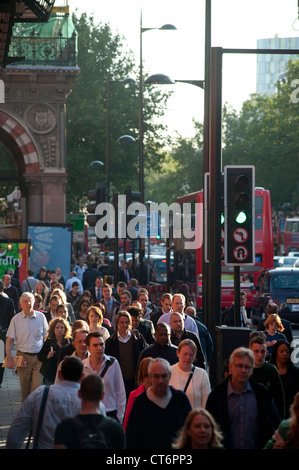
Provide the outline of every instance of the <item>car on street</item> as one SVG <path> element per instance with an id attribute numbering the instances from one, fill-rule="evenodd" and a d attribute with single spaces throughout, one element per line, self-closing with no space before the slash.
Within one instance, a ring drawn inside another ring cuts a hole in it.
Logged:
<path id="1" fill-rule="evenodd" d="M 277 267 L 290 267 L 294 266 L 295 262 L 298 261 L 298 258 L 293 256 L 282 256 L 278 258 L 277 263 Z"/>
<path id="2" fill-rule="evenodd" d="M 280 308 L 281 304 L 286 304 L 287 308 L 283 308 L 283 312 L 279 312 L 279 315 L 294 324 L 299 324 L 299 269 L 295 267 L 277 267 L 279 268 L 270 269 L 263 272 L 260 277 L 256 287 L 257 293 L 252 297 L 251 304 L 251 316 L 253 323 L 257 323 L 261 319 L 266 318 L 266 307 L 269 302 L 275 302 Z"/>

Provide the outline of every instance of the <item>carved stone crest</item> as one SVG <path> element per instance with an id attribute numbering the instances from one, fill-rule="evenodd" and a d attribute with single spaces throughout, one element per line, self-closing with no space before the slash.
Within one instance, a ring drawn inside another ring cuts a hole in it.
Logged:
<path id="1" fill-rule="evenodd" d="M 29 107 L 26 113 L 26 119 L 29 127 L 33 131 L 39 134 L 45 134 L 51 132 L 55 128 L 57 120 L 55 111 L 50 105 L 41 103 L 42 104 L 35 104 Z"/>

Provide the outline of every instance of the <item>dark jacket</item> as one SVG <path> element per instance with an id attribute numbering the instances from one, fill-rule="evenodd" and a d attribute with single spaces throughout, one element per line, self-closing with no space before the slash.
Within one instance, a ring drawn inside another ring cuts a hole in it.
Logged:
<path id="1" fill-rule="evenodd" d="M 165 409 L 158 406 L 153 402 L 147 398 L 146 390 L 136 397 L 130 414 L 126 431 L 127 445 L 127 449 L 171 449 L 172 443 L 175 438 L 177 433 L 183 426 L 187 416 L 191 409 L 190 403 L 185 393 L 180 390 L 177 390 L 170 386 L 169 387 L 172 397 Z"/>
<path id="2" fill-rule="evenodd" d="M 152 332 L 151 328 L 145 321 L 141 319 L 137 328 L 138 330 L 143 336 L 145 340 L 148 345 L 153 344 L 155 340 L 153 335 Z"/>
<path id="3" fill-rule="evenodd" d="M 19 306 L 19 296 L 18 289 L 12 285 L 11 284 L 9 288 L 4 288 L 4 293 L 13 300 L 15 308 L 15 313 L 17 313 L 20 311 Z"/>
<path id="4" fill-rule="evenodd" d="M 197 348 L 197 354 L 194 361 L 194 365 L 201 368 L 206 369 L 205 359 L 201 345 L 196 334 L 192 332 L 187 330 L 184 327 L 183 335 L 179 338 L 175 335 L 173 331 L 171 333 L 171 343 L 175 345 L 175 346 L 179 346 L 180 342 L 186 339 L 191 339 L 195 344 Z"/>
<path id="5" fill-rule="evenodd" d="M 4 342 L 6 339 L 6 335 L 10 322 L 13 317 L 15 313 L 15 309 L 13 300 L 8 297 L 4 297 L 0 292 L 0 337 Z"/>
<path id="6" fill-rule="evenodd" d="M 60 354 L 61 347 L 54 341 L 50 339 L 46 339 L 40 351 L 37 356 L 38 360 L 43 364 L 40 369 L 40 373 L 44 376 L 44 384 L 54 384 L 55 379 L 57 371 L 58 362 Z M 52 346 L 54 352 L 55 350 L 55 354 L 49 359 L 46 358 L 51 349 Z M 68 344 L 70 340 L 65 339 L 63 344 Z"/>
<path id="7" fill-rule="evenodd" d="M 213 341 L 209 331 L 205 324 L 201 323 L 198 318 L 194 317 L 192 317 L 196 323 L 198 329 L 200 341 L 205 358 L 206 362 L 206 366 L 208 364 L 211 358 L 213 351 Z"/>
<path id="8" fill-rule="evenodd" d="M 278 427 L 281 419 L 269 391 L 263 386 L 257 383 L 252 379 L 250 377 L 249 382 L 255 394 L 257 402 L 258 413 L 257 417 L 259 434 L 259 448 L 262 449 Z M 226 449 L 231 449 L 230 436 L 230 423 L 228 406 L 227 401 L 227 386 L 231 376 L 228 376 L 225 380 L 217 385 L 211 392 L 208 397 L 206 408 L 213 416 L 223 432 L 224 438 L 223 444 Z"/>
<path id="9" fill-rule="evenodd" d="M 143 350 L 140 354 L 138 361 L 138 365 L 137 370 L 138 368 L 140 363 L 143 358 L 148 357 L 157 358 L 161 358 L 165 359 L 172 365 L 178 362 L 178 358 L 176 353 L 177 349 L 178 348 L 174 345 L 170 343 L 164 347 L 160 346 L 156 341 L 151 345 L 150 345 Z"/>
<path id="10" fill-rule="evenodd" d="M 137 367 L 138 359 L 141 352 L 147 345 L 143 336 L 138 332 L 140 331 L 133 329 L 135 330 L 131 330 L 132 335 L 133 339 L 133 344 L 134 364 L 135 368 Z M 120 363 L 119 343 L 117 333 L 115 333 L 105 340 L 105 354 L 110 355 L 116 358 Z"/>
<path id="11" fill-rule="evenodd" d="M 94 267 L 90 268 L 90 267 L 83 273 L 82 284 L 84 290 L 88 290 L 94 287 L 96 278 L 103 275 Z"/>

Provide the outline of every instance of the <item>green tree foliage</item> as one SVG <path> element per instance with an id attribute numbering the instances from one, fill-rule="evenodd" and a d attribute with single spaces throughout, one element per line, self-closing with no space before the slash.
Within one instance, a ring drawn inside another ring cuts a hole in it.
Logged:
<path id="1" fill-rule="evenodd" d="M 118 35 L 113 36 L 108 24 L 95 24 L 93 16 L 83 15 L 79 18 L 73 15 L 73 21 L 78 34 L 78 64 L 80 71 L 67 102 L 67 150 L 68 166 L 67 211 L 76 211 L 85 204 L 88 190 L 94 188 L 97 181 L 105 182 L 105 167 L 96 171 L 89 165 L 92 161 L 99 160 L 105 163 L 106 147 L 106 136 L 107 103 L 110 102 L 109 110 L 110 122 L 110 172 L 111 194 L 116 191 L 123 193 L 127 185 L 131 185 L 133 190 L 138 191 L 139 155 L 138 137 L 139 133 L 139 71 L 135 64 L 133 53 L 126 50 L 122 38 Z M 149 168 L 159 171 L 165 157 L 162 148 L 165 142 L 164 128 L 155 124 L 154 116 L 163 115 L 169 93 L 160 87 L 144 87 L 144 153 L 145 175 Z M 133 143 L 127 144 L 117 142 L 121 135 L 130 135 L 137 140 Z M 129 76 L 135 79 L 135 83 L 126 84 L 122 81 Z"/>
<path id="2" fill-rule="evenodd" d="M 287 76 L 283 82 L 277 84 L 277 91 L 272 95 L 252 94 L 248 100 L 244 102 L 239 113 L 227 104 L 223 105 L 223 143 L 222 166 L 229 165 L 255 165 L 256 185 L 270 190 L 273 208 L 277 210 L 288 201 L 293 212 L 298 211 L 299 205 L 299 190 L 297 169 L 299 164 L 299 141 L 298 137 L 299 121 L 299 61 L 291 60 L 289 64 Z M 158 200 L 159 194 L 162 194 L 166 202 L 174 201 L 176 197 L 196 191 L 202 188 L 203 174 L 202 175 L 203 135 L 202 124 L 196 123 L 196 138 L 188 140 L 179 137 L 176 145 L 171 152 L 161 174 L 158 185 L 153 182 L 151 199 Z M 159 185 L 164 188 L 159 193 Z"/>
<path id="3" fill-rule="evenodd" d="M 290 60 L 288 71 L 285 82 L 277 83 L 276 93 L 272 95 L 266 95 L 253 94 L 248 101 L 244 102 L 239 115 L 233 110 L 225 106 L 223 115 L 224 129 L 224 141 L 223 164 L 246 164 L 255 165 L 256 177 L 256 186 L 261 186 L 270 190 L 273 208 L 279 209 L 283 203 L 290 202 L 292 210 L 296 210 L 299 204 L 298 180 L 296 171 L 299 161 L 299 144 L 298 137 L 299 115 L 299 104 L 291 99 L 297 97 L 296 92 L 294 80 L 299 78 L 299 61 Z"/>
<path id="4" fill-rule="evenodd" d="M 171 204 L 176 198 L 202 189 L 203 185 L 203 125 L 200 123 L 194 123 L 196 131 L 195 136 L 190 139 L 185 139 L 180 136 L 177 137 L 176 143 L 168 154 L 159 173 L 159 179 L 155 178 L 155 172 L 151 172 L 148 176 L 147 184 L 149 188 L 149 199 L 159 203 L 164 202 Z"/>

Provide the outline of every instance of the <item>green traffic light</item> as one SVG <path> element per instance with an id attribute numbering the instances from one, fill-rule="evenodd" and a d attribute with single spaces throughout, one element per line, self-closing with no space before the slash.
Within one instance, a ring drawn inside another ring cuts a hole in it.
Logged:
<path id="1" fill-rule="evenodd" d="M 225 215 L 221 214 L 221 219 L 220 217 L 221 223 L 222 224 L 224 224 L 225 220 L 224 216 Z"/>
<path id="2" fill-rule="evenodd" d="M 237 223 L 241 224 L 245 222 L 246 222 L 247 218 L 247 214 L 243 211 L 240 211 L 236 217 L 236 219 L 235 219 Z"/>

